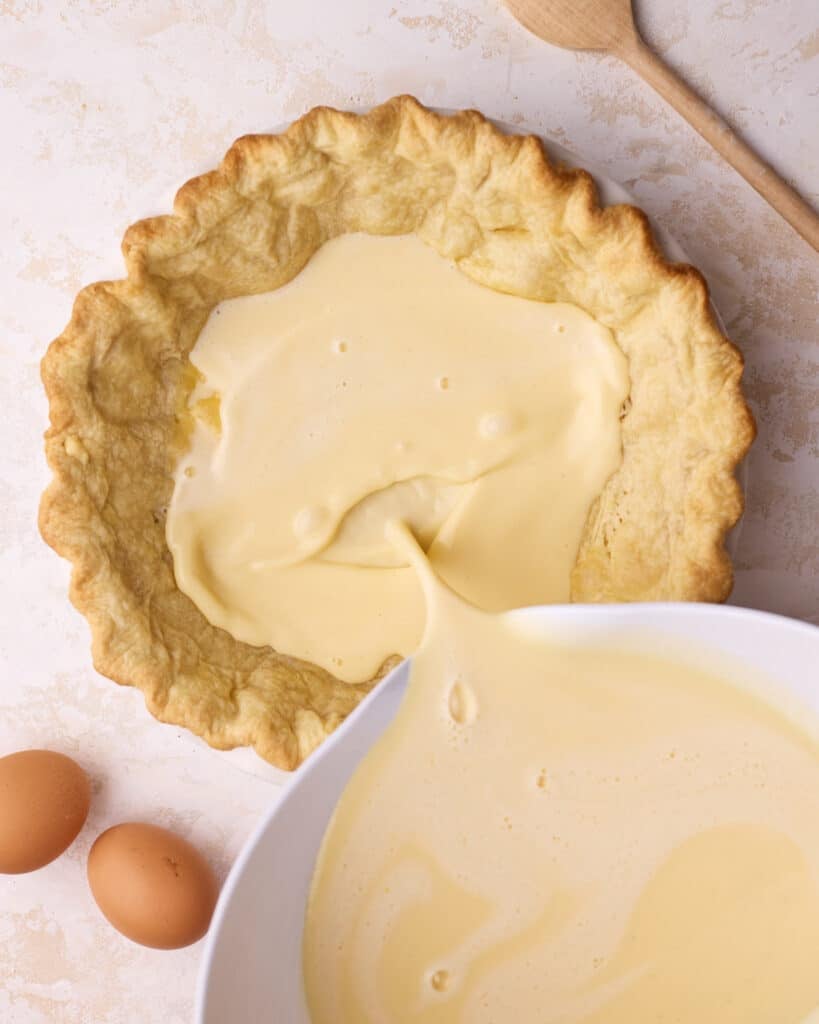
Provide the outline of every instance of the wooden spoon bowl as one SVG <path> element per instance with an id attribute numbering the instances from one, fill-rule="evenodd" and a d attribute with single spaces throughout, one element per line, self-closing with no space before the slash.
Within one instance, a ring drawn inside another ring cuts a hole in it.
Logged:
<path id="1" fill-rule="evenodd" d="M 545 41 L 565 49 L 601 51 L 612 53 L 619 52 L 620 47 L 636 41 L 637 35 L 632 12 L 631 0 L 509 0 L 507 5 L 513 14 L 525 27 Z"/>

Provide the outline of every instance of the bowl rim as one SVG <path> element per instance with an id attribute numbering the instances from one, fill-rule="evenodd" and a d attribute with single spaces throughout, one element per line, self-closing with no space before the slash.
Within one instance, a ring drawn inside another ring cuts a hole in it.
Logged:
<path id="1" fill-rule="evenodd" d="M 234 893 L 257 846 L 304 777 L 311 771 L 343 741 L 360 716 L 366 714 L 371 703 L 385 688 L 394 685 L 405 672 L 412 659 L 406 659 L 393 669 L 367 696 L 339 727 L 294 772 L 276 793 L 273 801 L 245 841 L 224 882 L 205 941 L 197 977 L 194 1018 L 195 1024 L 205 1024 L 209 983 L 222 925 Z M 742 607 L 694 602 L 647 602 L 623 604 L 564 604 L 531 606 L 513 610 L 506 614 L 526 616 L 531 621 L 546 621 L 550 618 L 605 621 L 608 631 L 613 632 L 632 619 L 631 625 L 637 625 L 646 618 L 653 620 L 689 619 L 688 634 L 697 636 L 696 624 L 704 618 L 742 619 L 750 624 L 766 622 L 779 631 L 789 632 L 794 636 L 813 637 L 819 653 L 819 626 L 775 613 Z M 646 636 L 661 636 L 662 628 L 654 621 L 646 625 Z M 708 652 L 708 641 L 702 643 L 702 651 Z"/>

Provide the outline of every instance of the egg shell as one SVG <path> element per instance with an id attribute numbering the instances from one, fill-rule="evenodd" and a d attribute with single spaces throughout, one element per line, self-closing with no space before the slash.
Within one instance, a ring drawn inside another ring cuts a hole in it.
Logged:
<path id="1" fill-rule="evenodd" d="M 144 823 L 123 823 L 109 829 L 98 837 L 89 854 L 87 872 L 91 891 L 102 913 L 117 930 L 136 943 L 158 949 L 175 949 L 194 943 L 207 932 L 220 889 L 211 867 L 197 849 L 179 835 L 160 827 Z"/>
<path id="2" fill-rule="evenodd" d="M 44 749 L 33 749 L 13 753 L 0 758 L 0 873 L 15 874 L 30 872 L 45 866 L 65 851 L 78 835 L 87 817 L 91 795 L 89 779 L 81 767 L 66 755 Z"/>

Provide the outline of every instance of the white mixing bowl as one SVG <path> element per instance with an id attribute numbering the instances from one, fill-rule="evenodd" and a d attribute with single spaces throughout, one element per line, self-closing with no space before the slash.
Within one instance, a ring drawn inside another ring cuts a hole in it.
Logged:
<path id="1" fill-rule="evenodd" d="M 333 808 L 358 762 L 394 716 L 406 685 L 409 670 L 406 661 L 387 677 L 334 734 L 296 772 L 241 853 L 224 886 L 205 947 L 197 999 L 196 1024 L 310 1024 L 302 986 L 301 949 L 304 914 L 315 859 Z M 702 664 L 734 666 L 730 675 L 742 675 L 771 702 L 802 721 L 819 724 L 819 628 L 766 613 L 722 606 L 691 604 L 650 604 L 642 605 L 548 606 L 511 613 L 526 618 L 533 628 L 577 638 L 606 639 Z"/>

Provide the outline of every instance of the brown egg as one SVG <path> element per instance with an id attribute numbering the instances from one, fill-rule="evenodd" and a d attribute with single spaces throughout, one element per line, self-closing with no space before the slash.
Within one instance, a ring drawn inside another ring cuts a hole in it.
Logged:
<path id="1" fill-rule="evenodd" d="M 160 827 L 142 823 L 124 823 L 111 828 L 98 837 L 89 854 L 87 872 L 92 893 L 101 911 L 114 927 L 134 942 L 158 949 L 176 949 L 190 944 L 201 938 L 207 931 L 218 895 L 218 883 L 208 863 L 192 845 L 176 834 Z"/>
<path id="2" fill-rule="evenodd" d="M 35 749 L 17 752 L 0 758 L 0 873 L 16 874 L 33 871 L 47 864 L 64 852 L 77 836 L 86 820 L 90 803 L 90 784 L 87 776 L 80 766 L 69 757 L 52 751 Z"/>

